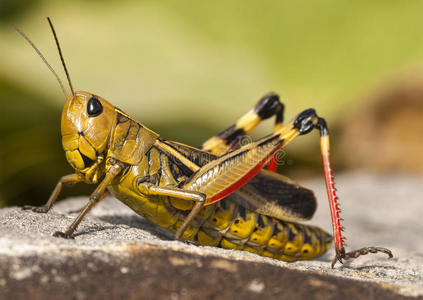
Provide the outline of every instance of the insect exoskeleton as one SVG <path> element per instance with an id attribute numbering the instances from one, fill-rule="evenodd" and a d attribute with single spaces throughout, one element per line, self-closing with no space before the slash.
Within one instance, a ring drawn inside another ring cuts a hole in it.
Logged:
<path id="1" fill-rule="evenodd" d="M 286 261 L 309 259 L 322 255 L 331 245 L 332 237 L 320 228 L 298 223 L 312 217 L 316 208 L 316 202 L 313 193 L 276 172 L 275 154 L 296 138 L 316 130 L 320 133 L 321 154 L 331 214 L 336 256 L 332 262 L 332 266 L 338 261 L 354 258 L 369 253 L 383 252 L 392 257 L 392 253 L 387 249 L 378 247 L 367 247 L 349 252 L 345 251 L 336 193 L 330 160 L 329 133 L 326 121 L 317 115 L 314 109 L 304 110 L 288 123 L 283 123 L 284 107 L 276 93 L 270 93 L 262 97 L 255 106 L 232 125 L 197 148 L 164 139 L 102 98 L 92 93 L 74 91 L 54 27 L 48 17 L 71 92 L 69 97 L 59 77 L 36 47 L 22 31 L 16 29 L 33 47 L 59 82 L 66 99 L 62 114 L 61 124 L 62 142 L 67 160 L 76 172 L 60 179 L 46 204 L 40 207 L 24 206 L 36 212 L 48 212 L 58 197 L 63 185 L 84 182 L 93 184 L 99 182 L 85 207 L 65 232 L 57 231 L 54 236 L 73 239 L 73 234 L 88 211 L 110 193 L 141 215 L 174 233 L 175 239 L 186 239 L 204 245 L 243 250 Z M 261 121 L 274 117 L 275 121 L 272 133 L 258 140 L 246 144 L 241 142 Z M 268 165 L 269 171 L 261 170 Z"/>
<path id="2" fill-rule="evenodd" d="M 98 96 L 85 92 L 78 91 L 73 95 L 69 96 L 66 101 L 62 113 L 61 123 L 62 145 L 66 154 L 66 158 L 71 166 L 76 170 L 84 174 L 88 173 L 95 168 L 95 172 L 93 173 L 92 182 L 96 183 L 101 174 L 101 168 L 97 168 L 103 161 L 108 142 L 110 138 L 112 128 L 116 123 L 116 112 L 114 107 L 105 100 Z"/>

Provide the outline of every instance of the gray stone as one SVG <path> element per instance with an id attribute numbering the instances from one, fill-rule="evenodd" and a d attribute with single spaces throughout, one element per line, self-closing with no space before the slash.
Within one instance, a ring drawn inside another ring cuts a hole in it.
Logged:
<path id="1" fill-rule="evenodd" d="M 379 299 L 395 299 L 411 297 L 423 297 L 423 242 L 421 238 L 423 209 L 421 194 L 422 177 L 402 175 L 394 176 L 377 176 L 358 173 L 344 174 L 338 178 L 339 193 L 349 245 L 346 250 L 366 246 L 381 246 L 390 248 L 394 254 L 392 260 L 381 254 L 363 256 L 342 266 L 338 264 L 334 269 L 329 268 L 333 250 L 317 260 L 291 263 L 282 262 L 241 251 L 228 250 L 212 247 L 200 247 L 172 240 L 168 232 L 151 224 L 115 199 L 109 198 L 100 203 L 81 223 L 74 240 L 66 240 L 50 236 L 53 232 L 65 229 L 77 215 L 68 211 L 81 208 L 88 199 L 83 197 L 59 202 L 49 214 L 39 214 L 13 207 L 0 209 L 0 298 L 56 299 L 65 297 L 74 299 L 121 298 L 165 299 L 234 298 L 252 299 L 257 297 L 299 299 L 335 299 L 339 298 L 358 299 L 368 298 Z M 314 190 L 320 203 L 314 219 L 307 223 L 318 225 L 330 232 L 330 216 L 325 194 L 323 178 L 305 181 L 303 185 Z"/>

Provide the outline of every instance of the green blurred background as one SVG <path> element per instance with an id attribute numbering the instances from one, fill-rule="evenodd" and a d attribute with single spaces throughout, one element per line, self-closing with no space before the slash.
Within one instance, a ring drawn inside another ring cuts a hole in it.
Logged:
<path id="1" fill-rule="evenodd" d="M 166 138 L 195 146 L 234 122 L 240 115 L 250 109 L 261 96 L 270 91 L 278 92 L 286 105 L 286 119 L 291 118 L 305 108 L 314 107 L 341 136 L 343 121 L 367 105 L 368 98 L 362 96 L 371 87 L 394 74 L 419 66 L 423 59 L 422 19 L 423 1 L 352 1 L 341 0 L 311 1 L 137 1 L 133 0 L 111 1 L 92 1 L 0 0 L 0 205 L 44 204 L 60 176 L 73 172 L 65 160 L 60 137 L 60 113 L 64 100 L 57 82 L 31 48 L 13 29 L 12 25 L 18 26 L 33 40 L 59 74 L 64 78 L 57 52 L 45 18 L 49 15 L 55 24 L 75 89 L 93 92 L 105 98 Z M 319 157 L 318 135 L 300 139 L 287 148 L 286 172 L 293 174 L 299 170 L 317 170 Z M 255 132 L 255 137 L 268 133 L 273 123 L 268 121 Z M 87 193 L 91 188 L 66 189 L 64 196 L 74 193 Z M 339 169 L 347 167 L 341 154 L 336 158 L 335 167 Z"/>

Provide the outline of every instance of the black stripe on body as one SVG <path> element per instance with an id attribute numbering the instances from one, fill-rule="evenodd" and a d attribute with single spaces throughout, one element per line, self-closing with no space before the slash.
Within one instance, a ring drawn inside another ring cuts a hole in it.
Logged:
<path id="1" fill-rule="evenodd" d="M 150 174 L 151 156 L 151 149 L 146 153 L 147 163 L 148 161 L 147 165 L 148 171 L 147 169 L 147 174 Z"/>
<path id="2" fill-rule="evenodd" d="M 219 202 L 221 207 L 226 210 L 227 208 L 226 202 L 226 198 L 223 199 Z"/>
<path id="3" fill-rule="evenodd" d="M 117 124 L 119 124 L 129 121 L 129 118 L 127 117 L 119 111 L 117 111 Z"/>
<path id="4" fill-rule="evenodd" d="M 159 169 L 159 173 L 162 174 L 166 172 L 165 168 L 164 170 L 163 157 L 163 153 L 160 153 L 159 158 L 160 165 Z"/>
<path id="5" fill-rule="evenodd" d="M 291 227 L 289 226 L 287 226 L 288 232 L 288 240 L 289 242 L 293 242 L 296 238 L 296 236 L 293 231 Z M 293 223 L 292 225 L 294 226 Z"/>
<path id="6" fill-rule="evenodd" d="M 178 166 L 178 164 L 173 163 L 169 158 L 167 162 L 168 164 L 168 168 L 169 168 L 171 172 L 173 177 L 174 177 L 177 182 L 178 180 L 178 179 L 184 176 L 186 176 L 181 170 Z"/>
<path id="7" fill-rule="evenodd" d="M 271 220 L 275 223 L 274 229 L 273 231 L 273 235 L 276 235 L 281 232 L 277 225 L 278 225 L 278 224 L 282 226 L 279 221 L 272 218 Z"/>
<path id="8" fill-rule="evenodd" d="M 265 226 L 262 215 L 259 214 L 257 220 L 257 222 L 260 228 L 261 226 L 261 228 L 265 227 Z"/>
<path id="9" fill-rule="evenodd" d="M 169 164 L 176 164 L 176 165 L 180 171 L 182 176 L 185 176 L 190 177 L 193 173 L 193 171 L 184 164 L 175 156 L 163 151 L 161 151 L 161 149 L 155 146 L 152 147 L 158 151 L 159 151 L 159 153 L 167 156 Z M 172 166 L 170 169 L 172 170 Z"/>
<path id="10" fill-rule="evenodd" d="M 245 220 L 246 216 L 246 209 L 242 206 L 238 206 L 239 216 L 240 214 L 241 218 Z"/>
<path id="11" fill-rule="evenodd" d="M 305 228 L 302 228 L 303 236 L 303 242 L 306 243 L 310 244 L 312 243 L 312 239 L 311 235 L 312 233 Z"/>
<path id="12" fill-rule="evenodd" d="M 87 168 L 94 164 L 95 161 L 86 156 L 78 149 L 78 151 L 84 163 L 85 168 Z"/>
<path id="13" fill-rule="evenodd" d="M 208 152 L 175 142 L 164 140 L 160 141 L 170 147 L 179 154 L 190 160 L 198 166 L 201 167 L 209 162 L 218 158 L 219 157 Z"/>

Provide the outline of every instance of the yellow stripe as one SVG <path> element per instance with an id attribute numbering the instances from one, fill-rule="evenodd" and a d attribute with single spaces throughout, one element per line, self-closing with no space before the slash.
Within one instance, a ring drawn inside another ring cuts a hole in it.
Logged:
<path id="1" fill-rule="evenodd" d="M 256 112 L 252 109 L 244 115 L 236 122 L 232 132 L 242 129 L 247 135 L 260 123 L 261 119 Z M 218 136 L 214 136 L 203 143 L 202 148 L 207 151 L 211 151 L 212 153 L 217 155 L 221 155 L 227 152 L 230 148 L 231 144 L 228 145 L 226 140 L 221 138 Z"/>
<path id="2" fill-rule="evenodd" d="M 250 110 L 250 111 L 240 118 L 236 123 L 235 130 L 239 129 L 243 129 L 247 134 L 249 133 L 260 123 L 261 119 L 258 115 L 254 110 Z"/>
<path id="3" fill-rule="evenodd" d="M 220 138 L 216 136 L 214 136 L 203 143 L 202 148 L 207 151 L 211 151 L 213 154 L 220 155 L 226 152 L 226 149 L 228 149 L 227 145 L 225 144 L 225 140 Z"/>
<path id="4" fill-rule="evenodd" d="M 200 167 L 191 161 L 174 149 L 166 144 L 158 140 L 157 139 L 154 145 L 158 147 L 165 152 L 175 157 L 179 160 L 186 166 L 191 170 L 194 172 L 200 169 Z"/>
<path id="5" fill-rule="evenodd" d="M 326 136 L 322 136 L 320 140 L 321 148 L 322 153 L 324 154 L 328 154 L 330 150 L 329 136 L 328 135 Z"/>

